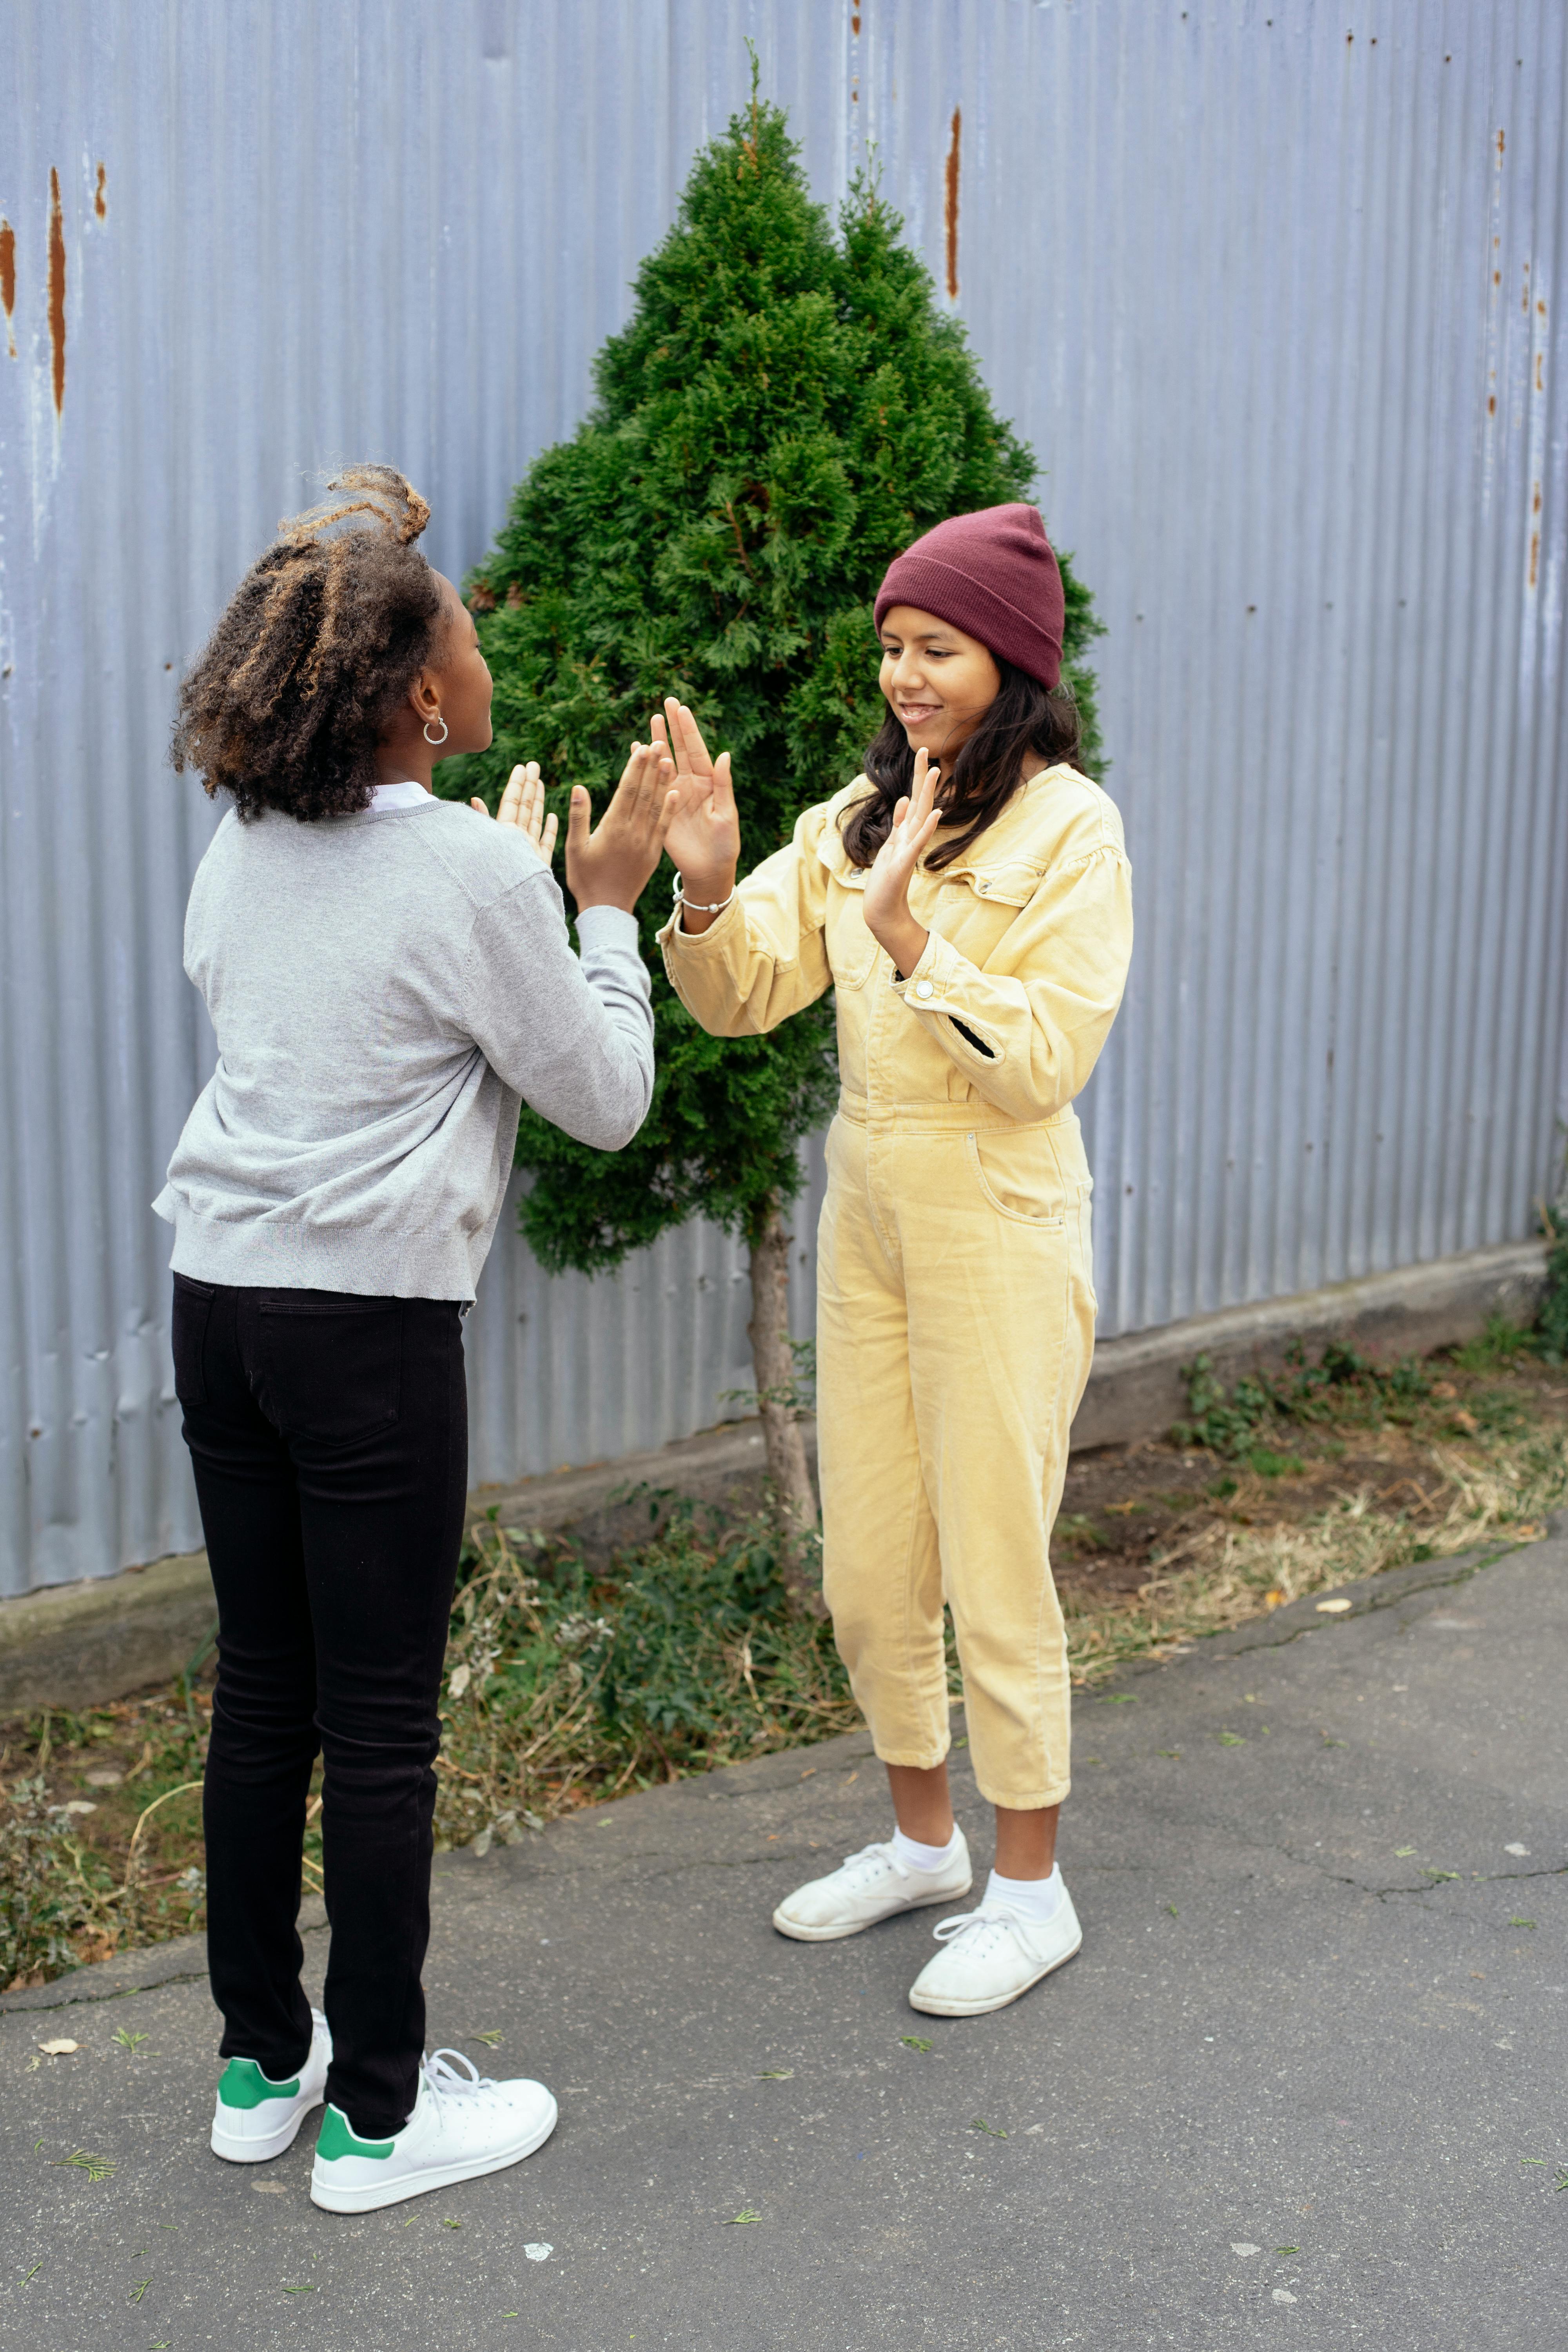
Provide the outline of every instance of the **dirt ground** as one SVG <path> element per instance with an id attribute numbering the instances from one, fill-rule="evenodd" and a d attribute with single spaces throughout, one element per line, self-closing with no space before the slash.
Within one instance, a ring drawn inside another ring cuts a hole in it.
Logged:
<path id="1" fill-rule="evenodd" d="M 1405 1515 L 1415 1528 L 1443 1517 L 1458 1490 L 1433 1463 L 1435 1448 L 1481 1458 L 1495 1438 L 1568 1431 L 1568 1370 L 1521 1356 L 1500 1365 L 1479 1343 L 1431 1359 L 1432 1393 L 1371 1423 L 1359 1423 L 1351 1399 L 1344 1415 L 1318 1423 L 1293 1421 L 1275 1429 L 1238 1459 L 1156 1438 L 1077 1454 L 1071 1461 L 1051 1552 L 1059 1588 L 1089 1606 L 1131 1598 L 1159 1570 L 1176 1565 L 1193 1539 L 1215 1522 L 1266 1529 L 1311 1518 L 1347 1495 L 1364 1492 L 1378 1507 Z"/>

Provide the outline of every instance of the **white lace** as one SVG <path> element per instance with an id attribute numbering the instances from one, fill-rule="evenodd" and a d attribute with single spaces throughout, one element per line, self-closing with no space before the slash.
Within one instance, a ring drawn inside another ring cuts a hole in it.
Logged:
<path id="1" fill-rule="evenodd" d="M 1016 1927 L 1022 1924 L 1009 1909 L 984 1903 L 972 1913 L 951 1916 L 938 1923 L 932 1930 L 935 1940 L 945 1941 L 954 1938 L 972 1929 L 984 1926 L 1002 1927 Z"/>
<path id="2" fill-rule="evenodd" d="M 909 1866 L 900 1862 L 890 1843 L 874 1843 L 845 1858 L 840 1869 L 845 1872 L 858 1865 L 885 1864 L 901 1878 L 910 1875 Z"/>
<path id="3" fill-rule="evenodd" d="M 465 2053 L 447 2047 L 437 2050 L 422 2061 L 422 2074 L 431 2094 L 438 2102 L 450 2097 L 466 2097 L 497 2087 L 493 2078 L 482 2077 Z M 459 2074 L 447 2061 L 454 2061 L 465 2073 Z"/>

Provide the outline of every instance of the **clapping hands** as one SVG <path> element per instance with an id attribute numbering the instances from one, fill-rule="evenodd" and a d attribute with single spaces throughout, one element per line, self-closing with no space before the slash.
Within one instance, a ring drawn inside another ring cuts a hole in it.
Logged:
<path id="1" fill-rule="evenodd" d="M 565 845 L 566 880 L 580 911 L 595 905 L 612 905 L 631 912 L 663 855 L 668 820 L 666 798 L 677 772 L 667 745 L 661 740 L 633 744 L 615 793 L 598 825 L 591 829 L 592 800 L 585 786 L 574 786 L 570 796 Z M 513 768 L 497 813 L 498 823 L 516 828 L 548 866 L 552 857 L 558 831 L 556 816 L 544 814 L 544 788 L 538 761 Z M 485 803 L 476 798 L 470 805 L 485 814 Z"/>

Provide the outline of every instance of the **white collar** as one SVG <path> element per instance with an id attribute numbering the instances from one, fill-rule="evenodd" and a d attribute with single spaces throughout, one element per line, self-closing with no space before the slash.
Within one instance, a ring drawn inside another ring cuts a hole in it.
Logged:
<path id="1" fill-rule="evenodd" d="M 417 806 L 433 797 L 423 785 L 412 779 L 379 784 L 373 789 L 368 812 L 374 813 Z"/>

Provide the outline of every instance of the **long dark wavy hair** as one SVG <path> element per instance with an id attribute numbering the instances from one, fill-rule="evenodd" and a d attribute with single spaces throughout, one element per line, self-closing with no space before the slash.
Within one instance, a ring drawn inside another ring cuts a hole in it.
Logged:
<path id="1" fill-rule="evenodd" d="M 1076 761 L 1079 747 L 1079 722 L 1076 701 L 1066 685 L 1051 688 L 1005 661 L 998 661 L 1001 683 L 995 698 L 950 767 L 945 761 L 938 795 L 946 822 L 967 821 L 963 834 L 937 844 L 921 861 L 928 870 L 940 870 L 969 849 L 1002 813 L 1018 786 L 1025 761 L 1038 754 L 1049 764 Z M 852 805 L 841 820 L 842 837 L 851 860 L 858 867 L 869 867 L 890 830 L 896 803 L 911 793 L 916 755 L 891 708 L 868 749 L 863 764 L 873 792 Z"/>
<path id="2" fill-rule="evenodd" d="M 429 518 L 428 505 L 395 468 L 367 463 L 347 468 L 329 486 L 337 495 L 280 526 L 280 535 L 243 578 L 202 655 L 183 682 L 171 755 L 174 769 L 198 771 L 209 797 L 227 791 L 243 821 L 274 809 L 307 822 L 367 808 L 375 782 L 377 737 L 441 643 L 443 605 L 438 579 L 415 544 Z"/>

